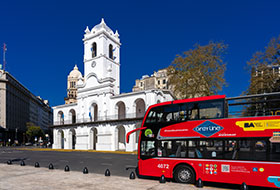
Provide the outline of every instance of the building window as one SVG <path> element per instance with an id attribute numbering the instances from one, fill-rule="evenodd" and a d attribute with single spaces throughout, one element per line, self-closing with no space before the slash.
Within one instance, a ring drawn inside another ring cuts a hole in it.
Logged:
<path id="1" fill-rule="evenodd" d="M 164 78 L 163 83 L 164 84 L 166 84 L 166 80 Z"/>
<path id="2" fill-rule="evenodd" d="M 96 57 L 97 55 L 97 44 L 94 42 L 92 45 L 91 52 L 92 50 L 92 58 Z"/>
<path id="3" fill-rule="evenodd" d="M 158 85 L 160 85 L 160 80 L 158 80 Z"/>
<path id="4" fill-rule="evenodd" d="M 109 58 L 113 59 L 113 47 L 111 43 L 109 46 Z"/>

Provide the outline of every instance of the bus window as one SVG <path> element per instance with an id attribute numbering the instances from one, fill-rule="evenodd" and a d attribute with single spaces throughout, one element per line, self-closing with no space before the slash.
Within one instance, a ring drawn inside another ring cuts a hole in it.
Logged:
<path id="1" fill-rule="evenodd" d="M 158 156 L 169 157 L 186 157 L 186 141 L 159 141 L 158 152 Z"/>
<path id="2" fill-rule="evenodd" d="M 223 147 L 223 141 L 221 140 L 207 140 L 207 145 L 205 150 L 208 151 L 205 154 L 205 158 L 222 159 L 223 157 L 223 150 L 222 145 Z"/>
<path id="3" fill-rule="evenodd" d="M 155 156 L 155 141 L 142 141 L 141 144 L 141 156 L 146 156 L 151 157 Z"/>
<path id="4" fill-rule="evenodd" d="M 259 140 L 255 141 L 255 159 L 258 160 L 266 160 L 267 158 L 267 153 L 266 155 L 267 149 L 267 142 L 266 144 L 265 140 Z"/>
<path id="5" fill-rule="evenodd" d="M 190 103 L 188 106 L 189 118 L 190 120 L 194 120 L 199 119 L 199 117 L 198 104 L 196 103 Z"/>
<path id="6" fill-rule="evenodd" d="M 156 122 L 156 112 L 152 110 L 151 110 L 148 115 L 146 121 L 146 123 L 152 123 Z"/>
<path id="7" fill-rule="evenodd" d="M 217 118 L 221 118 L 222 116 L 223 106 L 223 102 L 219 101 L 217 103 L 217 101 L 215 102 L 206 102 L 200 103 L 199 107 L 200 111 L 200 118 L 202 119 Z"/>
<path id="8" fill-rule="evenodd" d="M 224 102 L 220 100 L 218 101 L 212 101 L 202 102 L 188 103 L 188 112 L 189 118 L 190 120 L 203 119 L 221 118 L 224 117 L 223 111 L 224 109 Z"/>
<path id="9" fill-rule="evenodd" d="M 147 116 L 146 123 L 162 123 L 173 122 L 178 120 L 180 115 L 179 112 L 179 105 L 169 105 L 167 106 L 163 106 L 151 109 Z"/>
<path id="10" fill-rule="evenodd" d="M 280 161 L 280 143 L 271 143 L 270 154 L 270 160 L 275 161 Z"/>

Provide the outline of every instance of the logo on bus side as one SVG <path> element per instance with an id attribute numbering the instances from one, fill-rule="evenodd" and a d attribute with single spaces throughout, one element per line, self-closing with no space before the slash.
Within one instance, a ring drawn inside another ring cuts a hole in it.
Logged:
<path id="1" fill-rule="evenodd" d="M 224 128 L 210 121 L 206 121 L 204 122 L 193 129 L 196 132 L 206 137 L 209 137 L 222 130 Z"/>
<path id="2" fill-rule="evenodd" d="M 242 128 L 243 128 L 244 131 L 263 131 L 267 129 L 280 129 L 280 120 L 278 119 L 274 120 L 260 120 L 242 121 L 237 121 L 236 124 L 238 126 Z"/>

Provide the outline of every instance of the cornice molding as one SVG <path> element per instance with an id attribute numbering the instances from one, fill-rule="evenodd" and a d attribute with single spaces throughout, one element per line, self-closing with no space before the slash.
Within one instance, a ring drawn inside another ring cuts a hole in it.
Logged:
<path id="1" fill-rule="evenodd" d="M 86 60 L 88 59 L 84 59 L 84 64 L 88 62 L 90 62 L 98 59 L 103 57 L 108 60 L 119 66 L 120 66 L 120 63 L 117 62 L 112 59 L 109 58 L 103 54 L 100 54 L 100 55 L 93 58 Z"/>
<path id="2" fill-rule="evenodd" d="M 112 84 L 103 84 L 105 85 L 101 85 L 89 88 L 82 89 L 78 89 L 78 93 L 89 92 L 87 91 L 97 90 L 108 87 L 112 87 L 111 88 L 115 86 Z M 101 92 L 100 90 L 99 92 Z"/>
<path id="3" fill-rule="evenodd" d="M 101 31 L 95 34 L 93 34 L 89 36 L 83 38 L 84 44 L 85 42 L 86 41 L 99 36 L 103 34 L 108 38 L 114 42 L 115 43 L 119 45 L 120 47 L 121 43 L 116 40 L 115 37 L 113 37 L 110 35 L 105 31 L 101 30 Z"/>

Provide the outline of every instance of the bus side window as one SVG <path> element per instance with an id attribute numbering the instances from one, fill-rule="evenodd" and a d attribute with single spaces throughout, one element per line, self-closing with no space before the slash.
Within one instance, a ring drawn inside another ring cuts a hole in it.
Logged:
<path id="1" fill-rule="evenodd" d="M 280 143 L 270 143 L 271 148 L 270 155 L 270 160 L 275 161 L 280 161 Z"/>
<path id="2" fill-rule="evenodd" d="M 155 141 L 142 141 L 141 144 L 141 156 L 147 156 L 152 157 L 156 156 L 155 153 L 156 153 L 155 148 Z"/>

